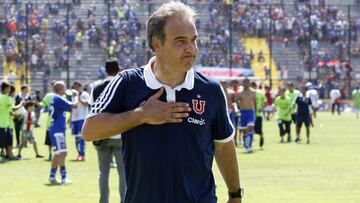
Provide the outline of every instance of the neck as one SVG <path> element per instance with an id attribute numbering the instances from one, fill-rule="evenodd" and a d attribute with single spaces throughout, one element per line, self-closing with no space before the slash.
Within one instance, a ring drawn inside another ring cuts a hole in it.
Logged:
<path id="1" fill-rule="evenodd" d="M 173 88 L 183 83 L 185 79 L 187 73 L 178 73 L 170 71 L 165 67 L 164 67 L 158 59 L 157 57 L 155 61 L 152 65 L 151 63 L 151 68 L 153 72 L 156 79 L 160 82 Z"/>

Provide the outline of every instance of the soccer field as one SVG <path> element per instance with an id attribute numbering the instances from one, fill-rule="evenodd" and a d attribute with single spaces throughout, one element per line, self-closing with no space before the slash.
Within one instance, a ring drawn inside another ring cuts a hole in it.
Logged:
<path id="1" fill-rule="evenodd" d="M 315 128 L 312 128 L 311 145 L 293 143 L 287 144 L 280 144 L 276 122 L 274 118 L 269 122 L 264 122 L 265 146 L 263 150 L 259 150 L 257 136 L 254 143 L 255 152 L 251 154 L 245 154 L 240 146 L 237 151 L 240 167 L 241 183 L 245 190 L 243 202 L 248 203 L 323 203 L 338 202 L 345 203 L 360 202 L 360 144 L 359 127 L 360 119 L 355 119 L 355 115 L 349 114 L 338 116 L 332 116 L 328 113 L 320 113 L 315 121 Z M 40 159 L 36 159 L 31 146 L 23 151 L 23 161 L 4 162 L 0 162 L 0 203 L 49 203 L 98 202 L 98 174 L 96 153 L 91 143 L 87 143 L 87 157 L 85 162 L 72 161 L 77 157 L 73 138 L 67 135 L 69 153 L 66 164 L 69 176 L 74 182 L 70 185 L 48 185 L 48 179 L 50 167 L 50 162 Z M 225 202 L 227 197 L 227 190 L 214 161 L 214 172 L 217 184 L 217 195 L 220 202 Z M 110 180 L 110 202 L 119 202 L 118 187 L 116 170 L 112 168 Z M 47 156 L 47 148 L 43 145 L 44 139 L 44 128 L 35 128 L 35 135 L 39 144 L 39 150 L 41 154 Z M 44 127 L 45 116 L 41 118 Z M 296 129 L 292 129 L 293 134 Z"/>

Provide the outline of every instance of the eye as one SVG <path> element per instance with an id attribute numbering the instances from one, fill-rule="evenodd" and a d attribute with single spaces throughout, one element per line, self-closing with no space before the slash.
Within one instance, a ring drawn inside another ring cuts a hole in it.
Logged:
<path id="1" fill-rule="evenodd" d="M 177 39 L 176 44 L 181 45 L 186 43 L 186 40 L 182 39 L 179 40 L 178 41 Z"/>

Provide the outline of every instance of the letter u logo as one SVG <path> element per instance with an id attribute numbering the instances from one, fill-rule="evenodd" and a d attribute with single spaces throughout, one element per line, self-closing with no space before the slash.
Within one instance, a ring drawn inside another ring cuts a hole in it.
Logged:
<path id="1" fill-rule="evenodd" d="M 200 100 L 200 105 L 198 104 L 199 102 L 198 100 L 194 100 L 193 98 L 192 103 L 194 112 L 198 114 L 202 114 L 204 112 L 205 108 L 205 102 L 204 100 Z"/>

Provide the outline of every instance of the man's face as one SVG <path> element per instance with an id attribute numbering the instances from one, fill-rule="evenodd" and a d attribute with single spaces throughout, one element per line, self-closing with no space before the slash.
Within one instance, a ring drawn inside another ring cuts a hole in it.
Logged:
<path id="1" fill-rule="evenodd" d="M 27 87 L 23 89 L 22 90 L 23 95 L 24 94 L 28 94 L 28 88 Z"/>
<path id="2" fill-rule="evenodd" d="M 289 85 L 287 86 L 289 91 L 293 91 L 294 89 L 293 85 Z"/>
<path id="3" fill-rule="evenodd" d="M 243 83 L 244 88 L 249 88 L 250 84 L 249 80 L 244 80 Z"/>
<path id="4" fill-rule="evenodd" d="M 76 85 L 73 86 L 76 91 L 80 92 L 81 88 L 81 86 L 76 84 Z"/>
<path id="5" fill-rule="evenodd" d="M 59 89 L 59 93 L 58 94 L 62 96 L 63 95 L 65 95 L 65 86 L 61 86 Z"/>
<path id="6" fill-rule="evenodd" d="M 2 94 L 7 95 L 5 94 L 9 94 L 10 90 L 10 87 L 8 87 L 4 89 L 2 93 Z"/>
<path id="7" fill-rule="evenodd" d="M 191 69 L 197 55 L 198 51 L 197 42 L 196 43 L 197 35 L 197 31 L 194 23 L 189 19 L 181 19 L 176 17 L 172 17 L 168 19 L 166 24 L 164 28 L 165 34 L 165 41 L 163 46 L 160 41 L 156 39 L 157 43 L 154 43 L 155 54 L 164 67 L 168 72 L 183 73 Z"/>

